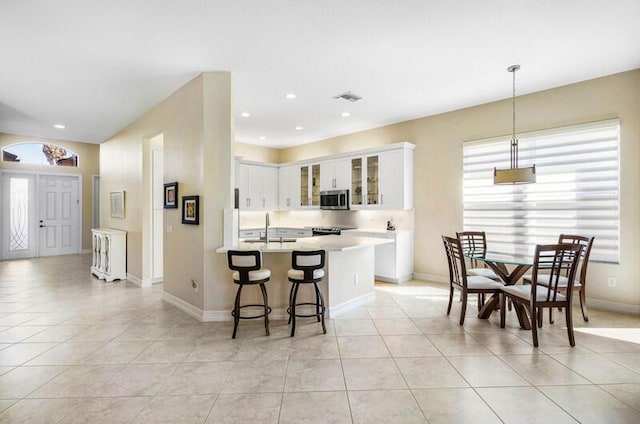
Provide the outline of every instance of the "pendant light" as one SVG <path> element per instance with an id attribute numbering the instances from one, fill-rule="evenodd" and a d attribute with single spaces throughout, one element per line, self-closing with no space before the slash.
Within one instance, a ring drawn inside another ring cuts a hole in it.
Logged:
<path id="1" fill-rule="evenodd" d="M 506 69 L 513 74 L 513 92 L 512 99 L 513 121 L 513 127 L 512 138 L 510 144 L 510 169 L 500 169 L 494 168 L 494 184 L 522 184 L 535 183 L 536 181 L 535 165 L 524 168 L 518 168 L 518 141 L 515 130 L 516 115 L 515 106 L 515 72 L 520 69 L 520 65 L 512 65 Z"/>

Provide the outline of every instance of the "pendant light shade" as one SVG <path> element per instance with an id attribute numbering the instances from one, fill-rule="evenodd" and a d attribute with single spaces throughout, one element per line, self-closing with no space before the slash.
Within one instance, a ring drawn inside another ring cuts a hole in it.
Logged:
<path id="1" fill-rule="evenodd" d="M 510 169 L 500 169 L 494 168 L 494 184 L 521 184 L 536 183 L 536 178 L 535 165 L 530 167 L 520 168 L 518 166 L 518 140 L 515 131 L 515 121 L 516 117 L 515 104 L 515 72 L 520 69 L 520 65 L 513 65 L 506 69 L 513 74 L 513 91 L 512 100 L 513 122 L 513 127 L 512 138 L 510 144 Z"/>

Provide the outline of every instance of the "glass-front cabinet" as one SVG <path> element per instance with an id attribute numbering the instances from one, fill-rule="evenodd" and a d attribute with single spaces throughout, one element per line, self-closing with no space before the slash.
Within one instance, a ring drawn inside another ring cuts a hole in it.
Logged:
<path id="1" fill-rule="evenodd" d="M 379 180 L 380 159 L 379 155 L 373 155 L 369 156 L 351 158 L 351 202 L 352 206 L 373 206 L 379 204 L 380 191 Z"/>
<path id="2" fill-rule="evenodd" d="M 379 166 L 380 160 L 378 155 L 373 156 L 368 156 L 366 159 L 367 164 L 366 171 L 366 184 L 367 190 L 366 205 L 376 205 L 380 203 L 379 176 Z"/>
<path id="3" fill-rule="evenodd" d="M 319 207 L 320 203 L 320 164 L 314 164 L 312 165 L 302 165 L 300 168 L 299 180 L 300 188 L 300 207 Z"/>
<path id="4" fill-rule="evenodd" d="M 364 204 L 363 191 L 364 191 L 363 180 L 363 173 L 362 164 L 363 160 L 361 157 L 351 158 L 351 204 L 356 206 L 360 206 Z"/>

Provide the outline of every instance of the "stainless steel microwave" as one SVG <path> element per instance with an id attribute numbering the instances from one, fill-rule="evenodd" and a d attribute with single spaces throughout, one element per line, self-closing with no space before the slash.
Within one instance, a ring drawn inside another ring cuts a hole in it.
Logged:
<path id="1" fill-rule="evenodd" d="M 331 210 L 349 210 L 349 190 L 330 190 L 326 191 L 320 191 L 320 209 Z"/>

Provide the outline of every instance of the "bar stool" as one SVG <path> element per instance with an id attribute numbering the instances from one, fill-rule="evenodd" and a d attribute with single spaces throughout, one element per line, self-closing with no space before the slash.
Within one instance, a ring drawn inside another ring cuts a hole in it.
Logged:
<path id="1" fill-rule="evenodd" d="M 317 317 L 317 321 L 322 323 L 323 334 L 326 334 L 325 319 L 325 303 L 318 283 L 324 278 L 325 250 L 317 250 L 315 251 L 292 251 L 292 268 L 288 272 L 288 279 L 292 283 L 287 311 L 289 314 L 289 321 L 292 325 L 291 334 L 292 338 L 295 334 L 296 317 Z M 301 284 L 313 284 L 315 289 L 316 301 L 310 302 L 296 303 L 297 299 L 298 289 Z M 315 306 L 315 313 L 307 314 L 302 314 L 296 313 L 296 307 L 303 305 L 311 305 Z"/>
<path id="2" fill-rule="evenodd" d="M 232 274 L 233 282 L 239 286 L 236 295 L 234 308 L 232 312 L 234 319 L 234 326 L 232 338 L 236 338 L 237 329 L 240 319 L 255 319 L 264 317 L 264 323 L 267 337 L 270 335 L 268 314 L 273 310 L 268 305 L 268 299 L 265 284 L 270 279 L 271 271 L 262 267 L 262 259 L 260 251 L 246 251 L 228 250 L 228 266 L 233 272 Z M 263 298 L 264 304 L 252 304 L 240 305 L 240 301 L 242 289 L 245 285 L 259 285 Z M 259 315 L 245 316 L 241 316 L 240 310 L 247 307 L 264 307 L 264 313 Z"/>

